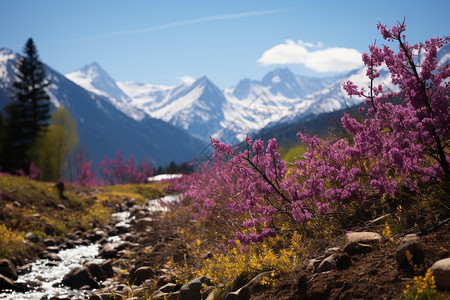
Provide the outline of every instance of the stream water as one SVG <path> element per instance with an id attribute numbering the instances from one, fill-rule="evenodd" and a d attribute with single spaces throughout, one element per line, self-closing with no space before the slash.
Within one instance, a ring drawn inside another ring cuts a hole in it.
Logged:
<path id="1" fill-rule="evenodd" d="M 19 276 L 17 283 L 27 283 L 27 285 L 33 287 L 31 291 L 23 293 L 18 292 L 0 293 L 0 299 L 56 299 L 60 298 L 71 299 L 88 299 L 90 294 L 95 293 L 96 290 L 87 291 L 75 290 L 62 286 L 58 286 L 64 276 L 74 267 L 81 267 L 84 263 L 89 262 L 99 263 L 105 260 L 97 258 L 99 251 L 99 245 L 94 243 L 87 246 L 79 246 L 73 249 L 61 250 L 57 254 L 62 260 L 57 262 L 44 259 L 39 259 L 31 264 L 31 271 L 24 275 Z M 150 200 L 147 205 L 148 211 L 164 211 L 168 209 L 160 203 L 170 203 L 181 199 L 182 195 L 169 195 L 160 199 L 154 200 Z M 114 213 L 112 216 L 116 221 L 116 225 L 124 225 L 128 226 L 131 220 L 129 211 Z M 108 237 L 110 242 L 117 242 L 121 240 L 119 236 Z"/>

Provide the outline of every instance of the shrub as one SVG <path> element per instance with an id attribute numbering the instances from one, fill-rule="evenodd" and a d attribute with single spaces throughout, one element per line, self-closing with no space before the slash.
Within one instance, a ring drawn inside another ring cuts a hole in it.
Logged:
<path id="1" fill-rule="evenodd" d="M 16 232 L 10 229 L 3 224 L 0 224 L 0 257 L 2 256 L 6 258 L 10 258 L 14 255 L 21 254 L 25 250 L 23 233 Z"/>

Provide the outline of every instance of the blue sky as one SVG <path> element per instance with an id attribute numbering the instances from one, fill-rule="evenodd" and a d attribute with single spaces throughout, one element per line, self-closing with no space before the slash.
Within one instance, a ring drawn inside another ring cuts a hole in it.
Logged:
<path id="1" fill-rule="evenodd" d="M 242 78 L 260 79 L 268 72 L 277 67 L 289 67 L 294 73 L 312 76 L 326 76 L 359 65 L 358 55 L 367 50 L 368 45 L 376 40 L 380 46 L 384 42 L 376 29 L 377 22 L 391 26 L 406 16 L 408 39 L 413 42 L 423 41 L 431 37 L 450 35 L 450 0 L 364 1 L 288 1 L 284 0 L 270 1 L 263 0 L 253 1 L 236 0 L 218 1 L 173 1 L 63 0 L 0 0 L 0 47 L 6 47 L 20 53 L 28 37 L 32 37 L 37 46 L 41 60 L 63 74 L 72 72 L 87 64 L 96 61 L 117 81 L 132 81 L 168 85 L 174 85 L 189 77 L 198 78 L 205 75 L 223 89 L 235 85 Z"/>

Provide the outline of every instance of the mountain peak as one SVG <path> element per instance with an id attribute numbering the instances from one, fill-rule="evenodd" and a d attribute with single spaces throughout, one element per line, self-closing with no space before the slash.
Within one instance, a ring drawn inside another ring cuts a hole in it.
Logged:
<path id="1" fill-rule="evenodd" d="M 10 55 L 14 53 L 11 49 L 7 48 L 0 48 L 0 55 Z"/>
<path id="2" fill-rule="evenodd" d="M 207 76 L 202 76 L 202 77 L 196 80 L 194 84 L 199 84 L 208 85 L 212 85 L 210 84 L 214 85 L 209 79 Z"/>
<path id="3" fill-rule="evenodd" d="M 10 60 L 10 59 L 14 59 L 19 55 L 15 53 L 11 50 L 12 49 L 7 48 L 0 48 L 0 62 L 4 62 Z"/>
<path id="4" fill-rule="evenodd" d="M 88 64 L 79 69 L 77 72 L 83 73 L 88 76 L 91 77 L 96 77 L 100 75 L 103 76 L 109 76 L 101 67 L 97 62 L 93 62 L 90 64 Z"/>
<path id="5" fill-rule="evenodd" d="M 285 67 L 286 68 L 277 68 L 272 71 L 268 73 L 263 77 L 262 82 L 265 85 L 271 85 L 276 84 L 283 81 L 287 81 L 290 82 L 295 81 L 296 76 L 294 74 L 289 68 Z"/>

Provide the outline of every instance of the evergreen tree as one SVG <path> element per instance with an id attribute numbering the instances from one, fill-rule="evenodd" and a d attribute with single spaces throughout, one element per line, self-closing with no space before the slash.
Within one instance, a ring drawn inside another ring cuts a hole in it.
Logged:
<path id="1" fill-rule="evenodd" d="M 19 59 L 17 67 L 16 78 L 13 84 L 13 100 L 5 109 L 7 115 L 6 122 L 4 146 L 2 150 L 1 161 L 4 171 L 13 172 L 17 170 L 27 170 L 30 163 L 28 152 L 38 134 L 48 126 L 48 121 L 50 117 L 50 98 L 44 89 L 51 83 L 45 80 L 46 73 L 43 65 L 39 58 L 36 47 L 32 39 L 29 38 L 24 48 L 24 56 Z"/>

